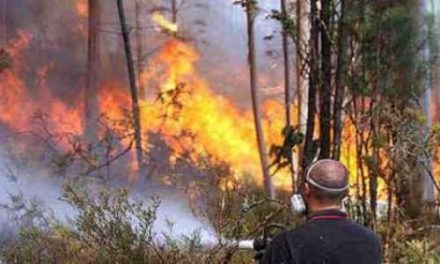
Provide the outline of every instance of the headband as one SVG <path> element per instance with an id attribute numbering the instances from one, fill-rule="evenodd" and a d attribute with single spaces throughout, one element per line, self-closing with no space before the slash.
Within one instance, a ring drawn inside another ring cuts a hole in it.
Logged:
<path id="1" fill-rule="evenodd" d="M 347 185 L 341 188 L 332 188 L 324 186 L 321 184 L 317 182 L 312 178 L 311 178 L 310 174 L 314 167 L 324 161 L 334 161 L 330 159 L 322 159 L 310 165 L 311 166 L 307 169 L 306 180 L 306 181 L 315 187 L 324 191 L 335 193 L 339 193 L 344 191 L 348 189 L 349 188 L 349 184 L 347 182 Z"/>

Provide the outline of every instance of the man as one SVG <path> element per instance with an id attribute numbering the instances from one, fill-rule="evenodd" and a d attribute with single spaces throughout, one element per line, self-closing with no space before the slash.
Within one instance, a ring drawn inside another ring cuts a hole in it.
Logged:
<path id="1" fill-rule="evenodd" d="M 274 239 L 264 256 L 263 263 L 278 264 L 306 264 L 310 263 L 343 264 L 372 264 L 381 263 L 381 245 L 380 240 L 376 234 L 364 227 L 355 223 L 348 219 L 346 213 L 341 211 L 342 200 L 346 195 L 348 187 L 348 171 L 344 165 L 337 161 L 328 159 L 315 162 L 306 171 L 306 181 L 301 195 L 305 205 L 307 217 L 307 222 L 295 230 L 283 233 Z"/>

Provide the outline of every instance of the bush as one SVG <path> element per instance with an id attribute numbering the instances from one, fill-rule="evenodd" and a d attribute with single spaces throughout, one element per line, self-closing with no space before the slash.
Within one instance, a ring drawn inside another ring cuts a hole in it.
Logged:
<path id="1" fill-rule="evenodd" d="M 63 200 L 74 207 L 78 213 L 66 225 L 54 219 L 42 222 L 34 220 L 39 218 L 41 214 L 37 214 L 34 206 L 27 209 L 20 208 L 17 213 L 22 214 L 22 210 L 31 210 L 35 214 L 30 215 L 24 226 L 21 221 L 16 223 L 20 225 L 19 235 L 15 240 L 2 244 L 0 250 L 0 262 L 13 263 L 179 263 L 183 264 L 196 262 L 203 263 L 221 263 L 239 261 L 236 263 L 250 262 L 250 256 L 245 254 L 238 255 L 232 260 L 235 249 L 229 245 L 216 244 L 206 245 L 201 239 L 200 233 L 196 232 L 186 237 L 176 239 L 171 232 L 163 235 L 164 239 L 160 241 L 156 239 L 153 229 L 153 224 L 156 218 L 156 211 L 160 202 L 154 197 L 149 204 L 130 199 L 128 191 L 124 189 L 116 191 L 104 190 L 95 195 L 86 190 L 77 190 L 70 185 L 65 185 Z M 12 203 L 18 203 L 14 199 Z"/>
<path id="2" fill-rule="evenodd" d="M 9 263 L 113 263 L 147 263 L 151 256 L 151 248 L 153 236 L 152 225 L 155 219 L 155 213 L 159 202 L 155 200 L 149 205 L 129 199 L 127 190 L 122 190 L 112 193 L 108 190 L 101 191 L 96 198 L 92 198 L 84 192 L 75 191 L 72 186 L 66 185 L 64 195 L 64 200 L 75 208 L 78 213 L 71 221 L 71 226 L 60 224 L 55 221 L 50 223 L 49 229 L 39 224 L 21 226 L 21 232 L 17 240 L 3 248 L 2 255 L 5 261 Z"/>
<path id="3" fill-rule="evenodd" d="M 396 263 L 412 263 L 429 264 L 433 264 L 440 263 L 440 250 L 433 250 L 432 244 L 425 239 L 415 240 L 401 242 L 396 244 L 396 245 L 401 256 Z"/>

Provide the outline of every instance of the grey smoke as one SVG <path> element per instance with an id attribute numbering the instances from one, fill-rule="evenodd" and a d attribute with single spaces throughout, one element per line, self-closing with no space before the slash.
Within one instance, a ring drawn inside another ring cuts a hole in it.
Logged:
<path id="1" fill-rule="evenodd" d="M 11 204 L 11 195 L 22 195 L 23 200 L 27 205 L 33 201 L 38 204 L 45 213 L 45 217 L 53 217 L 65 224 L 69 224 L 68 220 L 73 218 L 77 212 L 68 204 L 60 199 L 62 195 L 62 187 L 63 181 L 55 178 L 49 177 L 50 173 L 42 169 L 33 173 L 25 172 L 23 168 L 18 169 L 0 152 L 0 197 L 0 205 L 7 205 Z M 155 234 L 155 239 L 159 242 L 164 241 L 165 234 L 177 240 L 197 234 L 200 238 L 203 244 L 209 244 L 214 243 L 217 239 L 215 232 L 206 221 L 195 216 L 189 208 L 183 195 L 175 191 L 171 193 L 167 192 L 157 193 L 153 194 L 158 197 L 160 201 L 160 205 L 157 212 L 157 218 L 154 224 L 153 230 Z M 0 209 L 0 242 L 11 236 L 17 235 L 18 229 L 17 224 L 6 209 Z M 132 198 L 138 200 L 144 200 L 147 204 L 152 193 L 146 191 L 142 192 L 136 191 L 130 194 Z"/>

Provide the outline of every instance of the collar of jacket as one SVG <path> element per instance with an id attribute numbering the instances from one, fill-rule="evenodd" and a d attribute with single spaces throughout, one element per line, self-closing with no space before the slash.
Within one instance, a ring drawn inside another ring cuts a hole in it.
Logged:
<path id="1" fill-rule="evenodd" d="M 336 209 L 327 209 L 329 210 L 324 210 L 313 213 L 307 216 L 307 222 L 313 221 L 326 220 L 340 220 L 348 218 L 346 213 Z"/>

